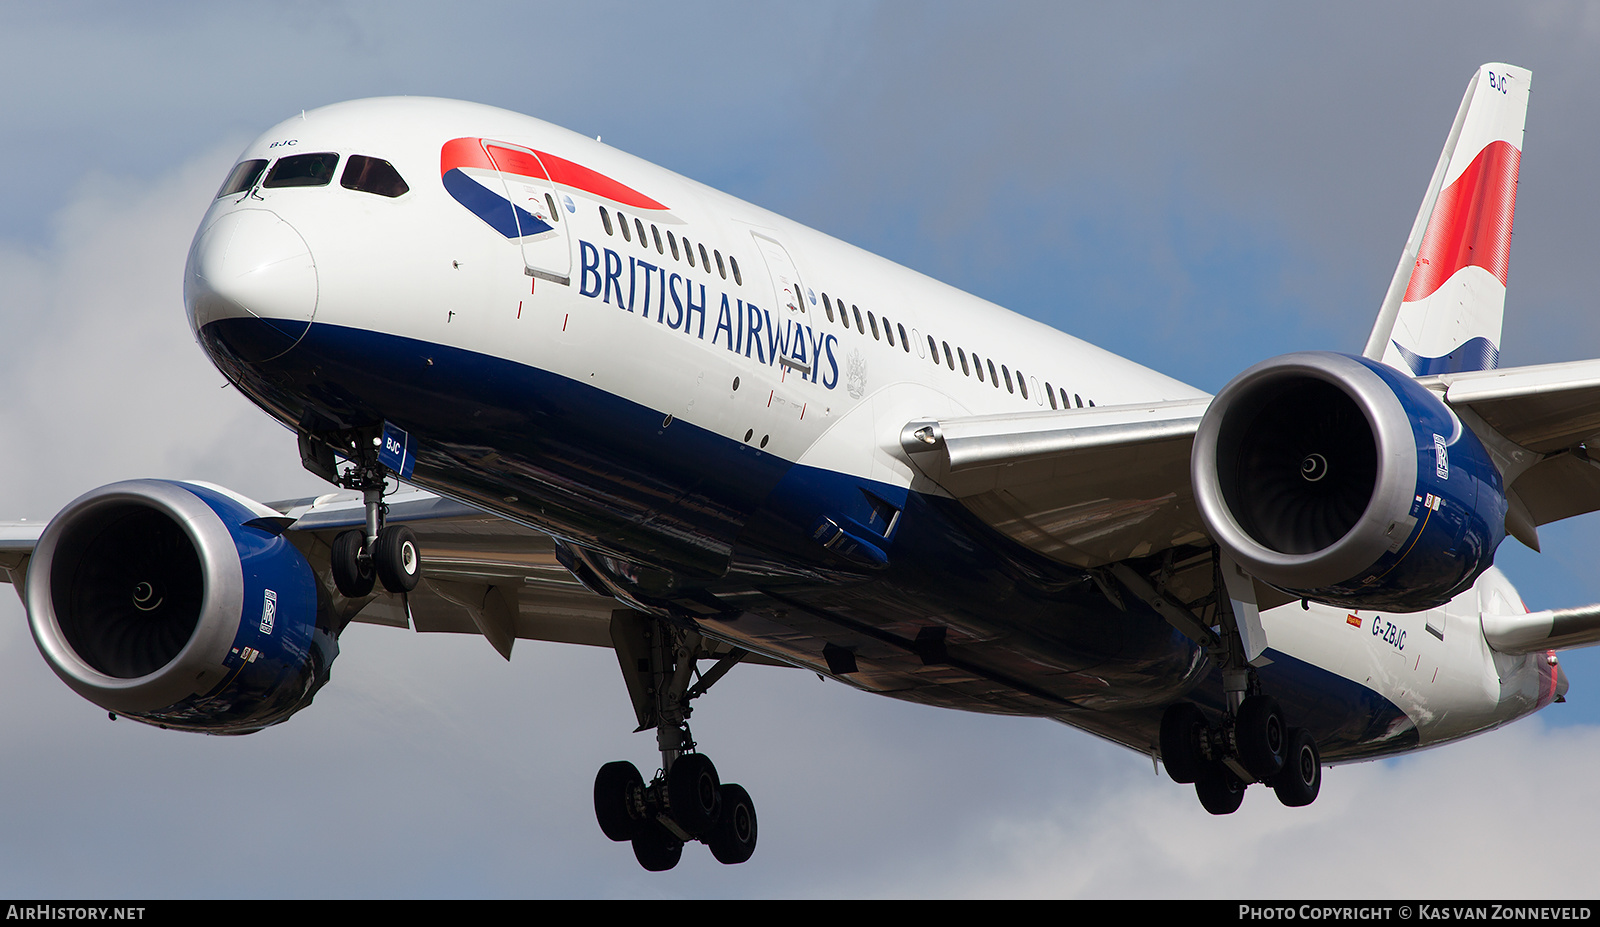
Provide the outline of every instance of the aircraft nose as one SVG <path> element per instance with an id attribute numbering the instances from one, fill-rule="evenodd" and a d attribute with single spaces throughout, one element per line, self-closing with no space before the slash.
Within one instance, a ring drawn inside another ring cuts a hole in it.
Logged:
<path id="1" fill-rule="evenodd" d="M 260 362 L 279 356 L 294 346 L 310 326 L 318 305 L 318 277 L 316 265 L 307 243 L 294 227 L 269 209 L 251 208 L 225 213 L 203 229 L 192 244 L 185 276 L 185 300 L 191 325 L 201 343 L 214 354 L 220 348 L 243 362 Z"/>

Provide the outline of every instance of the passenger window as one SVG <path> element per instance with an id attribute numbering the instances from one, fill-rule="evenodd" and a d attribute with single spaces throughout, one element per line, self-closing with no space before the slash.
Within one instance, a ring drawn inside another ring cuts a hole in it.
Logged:
<path id="1" fill-rule="evenodd" d="M 219 198 L 227 195 L 242 193 L 254 186 L 269 162 L 265 159 L 251 159 L 239 163 L 234 166 L 215 196 Z"/>
<path id="2" fill-rule="evenodd" d="M 665 254 L 665 249 L 657 226 L 652 223 L 651 231 L 655 246 L 660 254 Z"/>
<path id="3" fill-rule="evenodd" d="M 894 333 L 889 321 L 886 317 L 883 324 L 884 335 L 890 346 L 894 346 L 895 342 Z"/>
<path id="4" fill-rule="evenodd" d="M 724 265 L 723 258 L 719 250 L 714 249 L 713 253 L 715 257 L 719 275 L 724 279 L 726 279 L 728 275 Z"/>
<path id="5" fill-rule="evenodd" d="M 702 242 L 698 247 L 701 263 L 703 267 L 708 273 L 711 267 L 711 263 L 707 252 Z"/>
<path id="6" fill-rule="evenodd" d="M 619 211 L 617 215 L 618 222 L 622 236 L 627 241 L 631 243 L 632 239 L 628 221 L 628 219 Z"/>
<path id="7" fill-rule="evenodd" d="M 730 254 L 729 261 L 736 285 L 742 285 L 742 276 L 736 259 Z M 796 286 L 796 299 L 800 302 L 804 302 L 800 297 L 798 285 Z"/>
<path id="8" fill-rule="evenodd" d="M 822 295 L 822 299 L 827 317 L 830 322 L 834 321 L 834 314 L 828 295 L 824 292 Z"/>
<path id="9" fill-rule="evenodd" d="M 348 160 L 341 178 L 341 185 L 345 188 L 392 198 L 408 193 L 409 187 L 390 163 L 381 159 L 354 154 Z"/>
<path id="10" fill-rule="evenodd" d="M 1001 366 L 1001 370 L 1005 380 L 1005 385 L 1008 393 L 1015 393 L 1010 372 L 1006 365 L 1002 364 Z"/>
<path id="11" fill-rule="evenodd" d="M 633 220 L 638 236 L 638 240 L 642 247 L 648 247 L 649 245 L 642 222 L 637 216 Z"/>
<path id="12" fill-rule="evenodd" d="M 1025 376 L 1019 370 L 1016 375 L 1017 384 L 1022 397 L 1027 400 L 1028 396 L 1027 384 Z"/>
<path id="13" fill-rule="evenodd" d="M 996 369 L 991 358 L 987 362 L 987 367 L 991 384 L 998 389 L 1000 385 L 999 377 L 997 375 Z"/>
<path id="14" fill-rule="evenodd" d="M 950 348 L 947 342 L 942 342 L 943 350 L 946 363 L 952 371 L 955 369 L 955 362 Z"/>
<path id="15" fill-rule="evenodd" d="M 956 350 L 960 363 L 963 374 L 967 376 L 971 376 L 969 368 L 967 357 L 963 349 L 958 347 Z"/>
<path id="16" fill-rule="evenodd" d="M 897 329 L 899 333 L 901 345 L 904 352 L 909 353 L 910 351 L 910 345 L 906 335 L 906 331 L 901 324 L 897 323 Z"/>
<path id="17" fill-rule="evenodd" d="M 933 337 L 930 334 L 927 338 L 928 348 L 933 361 L 936 365 L 940 363 L 937 345 Z"/>
<path id="18" fill-rule="evenodd" d="M 603 206 L 599 208 L 600 215 L 605 230 L 609 237 L 614 234 L 613 228 L 609 214 Z"/>
<path id="19" fill-rule="evenodd" d="M 552 224 L 556 223 L 560 221 L 559 211 L 552 196 L 548 192 L 544 196 L 548 207 L 550 219 Z"/>
<path id="20" fill-rule="evenodd" d="M 684 240 L 684 249 L 688 264 L 692 268 L 696 267 L 694 248 L 686 238 Z"/>
<path id="21" fill-rule="evenodd" d="M 267 188 L 276 188 L 310 186 L 325 186 L 330 184 L 340 156 L 332 151 L 292 156 L 280 159 L 271 169 L 263 186 Z"/>
<path id="22" fill-rule="evenodd" d="M 667 240 L 672 254 L 675 260 L 680 260 L 678 244 L 673 232 L 670 229 L 667 233 Z"/>
<path id="23" fill-rule="evenodd" d="M 1052 409 L 1058 409 L 1057 401 L 1052 386 L 1047 381 L 1045 384 L 1045 393 L 1049 400 Z"/>
<path id="24" fill-rule="evenodd" d="M 880 340 L 879 332 L 876 319 L 873 313 L 869 310 L 867 314 L 868 319 L 871 326 L 871 333 L 875 340 Z"/>
<path id="25" fill-rule="evenodd" d="M 980 382 L 985 382 L 985 377 L 983 365 L 975 351 L 972 356 L 973 365 L 976 371 L 976 375 Z"/>

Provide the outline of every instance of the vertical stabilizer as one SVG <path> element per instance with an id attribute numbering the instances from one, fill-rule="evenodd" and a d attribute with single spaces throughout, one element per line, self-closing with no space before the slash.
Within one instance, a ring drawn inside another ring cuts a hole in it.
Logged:
<path id="1" fill-rule="evenodd" d="M 1531 71 L 1493 62 L 1482 66 L 1471 80 L 1363 355 L 1418 376 L 1498 367 L 1511 233 Z"/>

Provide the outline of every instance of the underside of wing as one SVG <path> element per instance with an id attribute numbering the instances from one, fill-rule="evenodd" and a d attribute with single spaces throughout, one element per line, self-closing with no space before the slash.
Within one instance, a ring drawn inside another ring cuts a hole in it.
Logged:
<path id="1" fill-rule="evenodd" d="M 515 640 L 522 639 L 613 647 L 612 614 L 623 605 L 610 596 L 589 588 L 563 564 L 557 541 L 549 535 L 454 501 L 418 492 L 395 495 L 386 520 L 405 524 L 415 533 L 421 553 L 422 577 L 416 589 L 405 595 L 375 595 L 350 605 L 359 609 L 351 620 L 431 632 L 481 634 L 507 659 Z M 315 544 L 330 546 L 338 533 L 364 524 L 363 501 L 354 494 L 334 494 L 310 503 L 275 505 L 295 520 L 290 533 L 313 536 Z M 319 576 L 332 594 L 336 594 L 330 578 Z M 750 656 L 749 662 L 771 662 L 763 658 Z"/>
<path id="2" fill-rule="evenodd" d="M 1446 401 L 1495 453 L 1510 492 L 1511 511 L 1507 522 L 1512 534 L 1537 549 L 1536 526 L 1600 509 L 1600 464 L 1591 458 L 1591 448 L 1600 437 L 1600 360 L 1446 374 L 1421 380 L 1422 385 L 1443 393 Z"/>
<path id="3" fill-rule="evenodd" d="M 1190 489 L 1189 463 L 1193 437 L 1209 400 L 1198 399 L 1042 413 L 984 416 L 909 423 L 901 443 L 923 475 L 957 499 L 989 525 L 1027 547 L 1062 562 L 1088 569 L 1205 541 L 1206 534 Z"/>

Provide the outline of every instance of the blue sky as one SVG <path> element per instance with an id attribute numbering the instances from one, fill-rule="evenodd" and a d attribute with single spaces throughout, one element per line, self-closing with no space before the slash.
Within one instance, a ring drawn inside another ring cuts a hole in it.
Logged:
<path id="1" fill-rule="evenodd" d="M 298 466 L 292 438 L 223 385 L 188 335 L 179 293 L 184 252 L 213 190 L 246 140 L 297 110 L 370 94 L 460 97 L 529 113 L 589 134 L 1213 391 L 1255 360 L 1302 348 L 1360 350 L 1467 80 L 1482 61 L 1506 60 L 1534 71 L 1502 354 L 1507 365 L 1600 356 L 1592 273 L 1600 195 L 1591 167 L 1600 127 L 1600 12 L 1584 4 L 1141 5 L 865 3 L 469 4 L 326 3 L 75 5 L 0 10 L 1 160 L 20 181 L 0 189 L 0 435 L 0 517 L 46 518 L 80 492 L 119 478 L 206 478 L 267 500 L 321 491 Z M 699 704 L 694 729 L 725 775 L 750 789 L 761 817 L 761 846 L 750 864 L 722 868 L 696 847 L 672 874 L 645 874 L 594 826 L 588 798 L 594 770 L 610 759 L 652 762 L 650 735 L 631 735 L 631 714 L 610 652 L 521 642 L 508 665 L 484 641 L 360 627 L 347 634 L 331 685 L 292 723 L 243 739 L 192 737 L 108 719 L 56 681 L 32 647 L 19 604 L 0 599 L 0 688 L 7 711 L 0 762 L 0 894 L 29 895 L 412 897 L 1555 895 L 1589 894 L 1600 813 L 1564 790 L 1600 758 L 1600 659 L 1569 654 L 1572 699 L 1510 729 L 1404 760 L 1332 769 L 1316 806 L 1291 812 L 1257 789 L 1231 819 L 1213 819 L 1141 757 L 1051 722 L 961 715 L 873 698 L 798 671 L 740 668 Z M 1499 560 L 1534 608 L 1600 601 L 1594 517 L 1545 528 L 1542 556 L 1506 542 Z"/>

